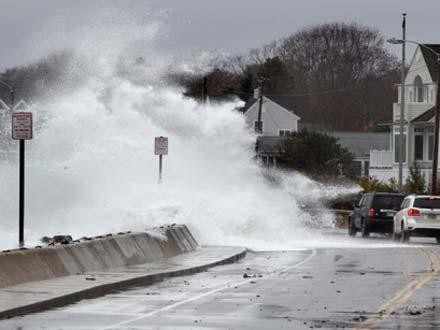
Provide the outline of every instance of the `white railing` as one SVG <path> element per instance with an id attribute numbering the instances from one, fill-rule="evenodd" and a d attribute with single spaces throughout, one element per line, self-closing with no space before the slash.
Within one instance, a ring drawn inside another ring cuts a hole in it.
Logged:
<path id="1" fill-rule="evenodd" d="M 370 150 L 370 168 L 392 168 L 393 166 L 393 152 L 390 150 Z"/>

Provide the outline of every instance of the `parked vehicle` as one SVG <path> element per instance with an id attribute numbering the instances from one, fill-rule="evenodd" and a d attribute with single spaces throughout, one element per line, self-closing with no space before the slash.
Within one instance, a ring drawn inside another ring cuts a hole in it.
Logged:
<path id="1" fill-rule="evenodd" d="M 350 236 L 355 236 L 358 231 L 360 231 L 362 237 L 368 237 L 372 232 L 385 233 L 393 233 L 393 218 L 397 211 L 399 211 L 405 195 L 398 193 L 373 192 L 364 194 L 358 204 L 354 208 L 348 220 L 348 232 Z"/>
<path id="2" fill-rule="evenodd" d="M 437 239 L 437 243 L 440 243 L 440 196 L 410 195 L 403 200 L 400 211 L 394 216 L 393 235 L 393 239 L 408 242 L 411 236 L 419 236 L 434 237 Z"/>

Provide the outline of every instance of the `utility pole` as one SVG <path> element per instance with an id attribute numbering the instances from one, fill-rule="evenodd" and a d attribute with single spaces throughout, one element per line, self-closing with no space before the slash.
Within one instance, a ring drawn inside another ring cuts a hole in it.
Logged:
<path id="1" fill-rule="evenodd" d="M 257 127 L 255 128 L 255 132 L 258 134 L 263 134 L 262 119 L 261 121 L 262 114 L 263 98 L 264 94 L 264 90 L 265 78 L 261 78 L 259 82 L 259 106 L 258 110 Z"/>
<path id="2" fill-rule="evenodd" d="M 205 75 L 203 79 L 202 97 L 202 101 L 203 103 L 207 103 L 208 93 L 208 79 Z"/>
<path id="3" fill-rule="evenodd" d="M 436 195 L 437 191 L 437 180 L 438 158 L 439 135 L 440 101 L 440 54 L 437 54 L 437 90 L 436 99 L 435 116 L 434 139 L 433 161 L 432 166 L 432 172 L 431 191 L 431 195 Z"/>
<path id="4" fill-rule="evenodd" d="M 10 94 L 11 112 L 13 108 L 15 103 L 15 88 L 13 87 L 11 87 Z"/>
<path id="5" fill-rule="evenodd" d="M 399 143 L 399 179 L 398 177 L 399 192 L 403 192 L 403 170 L 404 154 L 406 146 L 406 143 L 403 143 L 404 133 L 404 120 L 405 98 L 405 67 L 406 47 L 405 42 L 402 42 L 402 52 L 401 75 L 401 91 L 400 114 L 400 120 Z M 402 30 L 402 40 L 406 40 L 406 13 L 403 13 Z"/>

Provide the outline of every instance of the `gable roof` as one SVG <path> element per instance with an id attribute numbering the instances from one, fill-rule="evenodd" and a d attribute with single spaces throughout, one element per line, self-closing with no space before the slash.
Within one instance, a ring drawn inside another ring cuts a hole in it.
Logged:
<path id="1" fill-rule="evenodd" d="M 431 52 L 428 48 L 432 49 L 436 53 L 440 54 L 440 44 L 423 44 L 423 46 L 419 46 L 424 58 L 428 68 L 430 74 L 433 81 L 436 81 L 437 79 L 438 64 L 437 63 L 438 60 L 436 55 Z"/>
<path id="2" fill-rule="evenodd" d="M 29 111 L 30 107 L 24 100 L 20 100 L 17 104 L 16 103 L 13 109 L 15 111 Z"/>
<path id="3" fill-rule="evenodd" d="M 412 120 L 411 123 L 416 123 L 427 122 L 431 120 L 434 116 L 435 114 L 435 107 L 432 107 L 417 117 Z"/>
<path id="4" fill-rule="evenodd" d="M 265 95 L 264 97 L 275 103 L 285 109 L 292 113 L 293 113 L 294 104 L 293 97 L 289 96 L 267 96 Z M 255 97 L 250 97 L 243 108 L 240 110 L 244 113 L 258 101 L 258 99 L 253 98 Z"/>
<path id="5" fill-rule="evenodd" d="M 334 131 L 332 132 L 326 132 L 327 135 L 332 136 L 338 139 L 337 143 L 346 148 L 351 152 L 358 158 L 366 157 L 370 152 L 370 150 L 389 150 L 390 142 L 389 133 L 373 132 L 348 132 Z"/>

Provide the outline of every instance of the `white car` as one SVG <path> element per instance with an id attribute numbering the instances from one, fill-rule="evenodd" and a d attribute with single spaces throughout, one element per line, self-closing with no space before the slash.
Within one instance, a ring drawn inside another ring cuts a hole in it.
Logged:
<path id="1" fill-rule="evenodd" d="M 400 210 L 395 215 L 393 221 L 393 239 L 403 242 L 408 242 L 411 236 L 417 236 L 434 237 L 437 239 L 437 243 L 440 243 L 440 196 L 408 195 L 402 202 Z"/>

